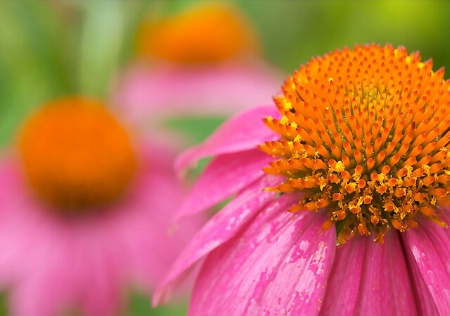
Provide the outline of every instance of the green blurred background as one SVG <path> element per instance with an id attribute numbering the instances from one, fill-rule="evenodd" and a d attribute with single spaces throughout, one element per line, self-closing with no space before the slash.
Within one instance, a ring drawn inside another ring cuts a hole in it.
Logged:
<path id="1" fill-rule="evenodd" d="M 0 0 L 0 148 L 5 148 L 10 142 L 17 126 L 28 111 L 50 99 L 69 94 L 80 94 L 108 98 L 112 79 L 132 61 L 134 36 L 137 26 L 147 14 L 169 14 L 191 5 L 192 0 L 175 1 L 167 0 L 66 0 Z M 423 60 L 433 58 L 435 70 L 443 66 L 450 71 L 450 1 L 444 0 L 326 1 L 280 0 L 233 0 L 254 25 L 259 34 L 266 59 L 287 74 L 313 56 L 357 43 L 391 43 L 395 46 L 404 45 L 410 52 L 420 50 Z M 132 300 L 130 315 L 182 315 L 186 313 L 183 306 L 169 306 L 151 312 L 148 301 L 144 296 L 135 294 Z M 187 121 L 180 125 L 199 142 L 221 121 Z"/>

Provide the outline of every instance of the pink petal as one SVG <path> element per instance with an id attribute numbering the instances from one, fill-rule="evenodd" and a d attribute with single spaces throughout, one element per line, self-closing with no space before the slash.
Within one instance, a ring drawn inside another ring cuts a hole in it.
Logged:
<path id="1" fill-rule="evenodd" d="M 243 152 L 228 154 L 218 156 L 211 161 L 197 180 L 188 196 L 177 215 L 178 219 L 201 211 L 215 205 L 248 185 L 265 174 L 262 170 L 274 158 L 258 150 L 249 150 Z"/>
<path id="2" fill-rule="evenodd" d="M 196 67 L 187 67 L 169 64 L 163 65 L 154 65 L 138 64 L 130 68 L 115 85 L 113 89 L 115 103 L 131 118 L 138 121 L 151 119 L 156 121 L 164 117 L 187 115 L 230 115 L 258 104 L 271 104 L 273 95 L 279 91 L 282 81 L 282 76 L 265 64 L 248 62 L 244 63 L 227 62 Z"/>
<path id="3" fill-rule="evenodd" d="M 204 143 L 188 150 L 177 159 L 175 166 L 176 170 L 180 171 L 193 164 L 200 159 L 205 157 L 254 149 L 259 145 L 266 141 L 278 139 L 280 136 L 268 128 L 263 122 L 263 118 L 268 116 L 279 117 L 280 115 L 275 106 L 261 106 L 246 111 L 239 114 L 230 119 L 219 127 Z"/>
<path id="4" fill-rule="evenodd" d="M 334 229 L 324 231 L 320 228 L 326 219 L 322 214 L 311 212 L 288 213 L 286 208 L 299 201 L 295 195 L 283 195 L 264 209 L 247 227 L 227 243 L 218 248 L 207 257 L 200 271 L 191 302 L 189 315 L 316 315 L 320 310 L 334 257 L 336 238 Z"/>
<path id="5" fill-rule="evenodd" d="M 405 233 L 405 239 L 410 251 L 433 298 L 436 306 L 440 314 L 445 315 L 450 311 L 450 246 L 450 233 L 448 229 L 442 228 L 431 222 L 422 221 L 418 229 L 409 231 Z"/>
<path id="6" fill-rule="evenodd" d="M 264 188 L 269 187 L 280 180 L 275 177 L 265 177 L 252 184 L 245 190 L 229 203 L 206 224 L 203 228 L 190 242 L 182 252 L 171 268 L 169 273 L 158 286 L 154 295 L 153 300 L 153 305 L 164 303 L 169 298 L 175 287 L 179 285 L 195 263 L 210 252 L 224 243 L 231 238 L 245 226 L 247 222 L 253 218 L 267 202 L 274 198 L 275 193 L 263 191 Z"/>
<path id="7" fill-rule="evenodd" d="M 119 265 L 120 259 L 117 255 L 116 251 L 109 250 L 99 254 L 98 250 L 102 245 L 100 244 L 93 249 L 82 249 L 80 256 L 90 264 L 87 266 L 86 262 L 79 262 L 78 269 L 75 269 L 75 273 L 79 271 L 80 275 L 76 280 L 80 284 L 78 289 L 80 297 L 80 306 L 86 316 L 109 315 L 116 315 L 120 306 L 123 306 L 124 292 L 124 288 L 126 285 L 123 278 L 128 274 L 126 270 L 119 269 Z"/>
<path id="8" fill-rule="evenodd" d="M 410 276 L 410 279 L 413 285 L 415 301 L 418 311 L 418 315 L 437 316 L 439 315 L 436 305 L 424 279 L 421 274 L 419 267 L 417 265 L 412 253 L 408 250 L 404 251 L 408 246 L 404 244 L 408 242 L 405 241 L 405 234 L 401 234 L 402 243 L 404 252 L 407 259 L 407 264 Z"/>
<path id="9" fill-rule="evenodd" d="M 328 284 L 324 304 L 320 315 L 361 315 L 369 313 L 371 315 L 417 315 L 418 309 L 415 302 L 414 289 L 408 271 L 408 264 L 404 255 L 399 235 L 392 232 L 386 236 L 383 246 L 376 243 L 370 238 L 357 236 L 345 244 L 337 248 L 335 261 Z"/>
<path id="10" fill-rule="evenodd" d="M 57 244 L 53 242 L 51 246 L 55 252 L 47 251 L 45 261 L 40 263 L 34 259 L 32 263 L 38 263 L 28 276 L 24 274 L 24 279 L 13 286 L 11 291 L 12 301 L 11 308 L 12 315 L 38 316 L 43 315 L 62 315 L 69 311 L 82 311 L 83 315 L 89 316 L 104 315 L 115 315 L 121 303 L 122 293 L 120 289 L 124 286 L 118 283 L 118 272 L 116 268 L 114 256 L 110 257 L 103 251 L 96 249 L 88 249 L 81 243 L 74 242 L 69 245 L 65 243 Z M 39 248 L 44 245 L 38 244 Z"/>
<path id="11" fill-rule="evenodd" d="M 73 288 L 74 280 L 68 273 L 64 273 L 58 268 L 51 274 L 44 273 L 49 270 L 41 271 L 37 266 L 32 277 L 30 276 L 23 279 L 23 281 L 14 287 L 10 294 L 11 300 L 10 308 L 11 316 L 20 316 L 25 315 L 30 316 L 53 315 L 60 315 L 68 311 L 76 305 L 73 296 Z M 53 270 L 53 262 L 49 261 L 48 269 Z"/>

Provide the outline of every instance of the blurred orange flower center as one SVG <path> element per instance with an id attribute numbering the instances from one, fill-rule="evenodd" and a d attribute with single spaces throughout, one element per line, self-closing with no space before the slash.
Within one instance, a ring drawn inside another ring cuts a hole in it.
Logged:
<path id="1" fill-rule="evenodd" d="M 48 104 L 42 107 L 26 121 L 19 135 L 19 147 L 28 180 L 39 196 L 49 202 L 63 212 L 76 213 L 109 203 L 118 198 L 126 188 L 134 174 L 136 166 L 136 158 L 126 130 L 100 103 L 90 100 L 79 98 L 66 98 Z"/>
<path id="2" fill-rule="evenodd" d="M 254 33 L 250 26 L 240 14 L 233 8 L 224 4 L 215 3 L 197 5 L 192 8 L 177 15 L 157 20 L 148 20 L 143 24 L 138 32 L 137 41 L 138 52 L 145 56 L 152 56 L 177 62 L 187 63 L 211 62 L 224 60 L 235 56 L 242 52 L 255 50 L 256 42 Z"/>
<path id="3" fill-rule="evenodd" d="M 381 244 L 387 231 L 393 228 L 402 232 L 418 226 L 418 217 L 427 218 L 443 226 L 447 225 L 440 214 L 442 204 L 449 204 L 450 172 L 450 81 L 443 80 L 444 70 L 433 72 L 431 61 L 421 62 L 419 53 L 408 55 L 404 48 L 372 46 L 357 46 L 354 50 L 346 49 L 313 59 L 290 77 L 283 85 L 283 95 L 276 97 L 275 101 L 282 116 L 281 121 L 268 116 L 264 122 L 282 137 L 278 140 L 261 145 L 262 150 L 278 159 L 265 169 L 266 173 L 285 176 L 286 181 L 272 190 L 284 193 L 299 191 L 306 193 L 301 201 L 292 207 L 290 211 L 327 209 L 330 219 L 322 225 L 325 230 L 335 224 L 338 235 L 338 244 L 344 243 L 356 234 L 367 235 L 375 234 L 375 240 Z"/>

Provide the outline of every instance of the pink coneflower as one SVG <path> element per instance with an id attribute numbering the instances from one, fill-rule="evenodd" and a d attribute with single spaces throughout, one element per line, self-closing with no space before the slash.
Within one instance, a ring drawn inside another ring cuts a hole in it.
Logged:
<path id="1" fill-rule="evenodd" d="M 419 53 L 408 54 L 403 47 L 369 45 L 336 51 L 311 60 L 285 81 L 282 95 L 275 97 L 276 106 L 262 106 L 236 116 L 222 126 L 203 144 L 185 153 L 179 160 L 178 167 L 183 168 L 206 156 L 215 156 L 199 179 L 178 216 L 192 215 L 217 203 L 232 195 L 236 195 L 194 238 L 180 256 L 154 296 L 154 303 L 164 302 L 195 262 L 203 260 L 196 282 L 189 310 L 190 315 L 446 315 L 450 313 L 450 234 L 447 228 L 450 173 L 450 80 L 445 81 L 443 68 L 433 73 L 431 61 L 421 62 Z"/>
<path id="2" fill-rule="evenodd" d="M 204 1 L 193 5 L 182 11 L 166 16 L 149 18 L 142 23 L 137 34 L 137 59 L 115 83 L 114 90 L 116 104 L 126 106 L 128 112 L 131 108 L 134 119 L 158 119 L 168 113 L 166 109 L 171 109 L 171 115 L 176 111 L 178 115 L 228 115 L 257 104 L 271 102 L 267 91 L 278 92 L 280 74 L 261 59 L 256 33 L 250 24 L 240 12 L 230 4 Z M 152 112 L 147 110 L 152 106 Z"/>
<path id="3" fill-rule="evenodd" d="M 13 150 L 2 158 L 0 165 L 0 285 L 8 294 L 11 316 L 52 316 L 74 311 L 86 315 L 116 315 L 124 311 L 127 291 L 133 287 L 150 294 L 158 280 L 197 226 L 191 222 L 178 232 L 171 224 L 172 211 L 177 208 L 184 192 L 172 171 L 174 152 L 163 142 L 158 141 L 153 137 L 140 137 L 134 134 L 99 102 L 83 98 L 66 98 L 44 105 L 26 121 L 19 134 L 17 154 Z"/>

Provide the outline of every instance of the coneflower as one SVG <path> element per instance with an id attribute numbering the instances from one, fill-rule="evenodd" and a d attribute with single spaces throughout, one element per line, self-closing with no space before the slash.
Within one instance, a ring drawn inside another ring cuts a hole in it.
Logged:
<path id="1" fill-rule="evenodd" d="M 235 196 L 194 238 L 181 255 L 157 291 L 154 302 L 163 302 L 193 264 L 202 259 L 189 311 L 191 315 L 447 315 L 450 310 L 450 234 L 447 228 L 450 172 L 450 80 L 444 80 L 444 69 L 433 72 L 431 61 L 421 62 L 419 53 L 408 54 L 403 47 L 364 45 L 349 49 L 337 50 L 321 57 L 313 58 L 284 82 L 281 95 L 274 97 L 276 106 L 259 107 L 236 116 L 222 126 L 203 144 L 190 150 L 180 157 L 178 166 L 181 170 L 203 157 L 215 156 L 199 179 L 180 212 L 179 218 L 199 212 L 229 197 Z"/>

